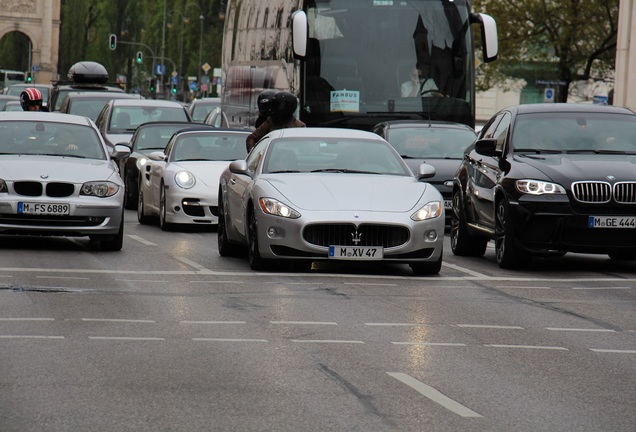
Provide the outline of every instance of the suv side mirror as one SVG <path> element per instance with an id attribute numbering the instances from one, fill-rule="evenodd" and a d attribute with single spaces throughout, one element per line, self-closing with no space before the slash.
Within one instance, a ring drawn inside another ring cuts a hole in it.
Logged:
<path id="1" fill-rule="evenodd" d="M 496 156 L 500 156 L 501 152 L 497 148 L 497 140 L 493 138 L 488 138 L 484 139 L 481 139 L 475 142 L 475 150 L 478 154 L 491 157 Z"/>

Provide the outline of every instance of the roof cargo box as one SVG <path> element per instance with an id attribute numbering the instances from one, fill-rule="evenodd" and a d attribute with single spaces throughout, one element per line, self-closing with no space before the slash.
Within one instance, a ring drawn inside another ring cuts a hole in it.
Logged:
<path id="1" fill-rule="evenodd" d="M 69 81 L 76 83 L 85 84 L 89 83 L 94 84 L 103 84 L 107 83 L 109 78 L 108 73 L 105 67 L 99 63 L 90 61 L 82 61 L 72 65 L 68 72 L 67 77 Z"/>

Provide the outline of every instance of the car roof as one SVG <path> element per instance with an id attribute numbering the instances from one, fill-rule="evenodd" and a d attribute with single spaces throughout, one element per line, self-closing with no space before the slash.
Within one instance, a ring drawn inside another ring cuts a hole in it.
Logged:
<path id="1" fill-rule="evenodd" d="M 23 121 L 36 121 L 64 123 L 70 123 L 84 125 L 89 125 L 93 122 L 89 118 L 78 115 L 53 112 L 44 112 L 40 111 L 28 112 L 21 111 L 19 112 L 0 112 L 0 121 L 14 120 Z"/>
<path id="2" fill-rule="evenodd" d="M 122 106 L 141 106 L 164 107 L 175 107 L 183 109 L 183 105 L 175 101 L 169 101 L 157 99 L 149 99 L 126 98 L 122 99 L 114 99 L 108 103 L 110 103 L 113 105 Z"/>
<path id="3" fill-rule="evenodd" d="M 590 112 L 611 113 L 636 115 L 633 111 L 623 107 L 610 106 L 590 104 L 560 103 L 541 103 L 539 104 L 522 104 L 516 105 L 506 108 L 508 110 L 515 111 L 519 114 L 534 113 L 559 112 Z"/>
<path id="4" fill-rule="evenodd" d="M 280 129 L 270 132 L 268 135 L 272 137 L 289 137 L 293 138 L 298 137 L 310 137 L 317 138 L 321 137 L 328 138 L 340 138 L 363 139 L 368 139 L 385 142 L 380 136 L 374 133 L 357 129 L 341 128 L 309 127 L 302 127 L 300 128 L 290 128 Z"/>
<path id="5" fill-rule="evenodd" d="M 90 90 L 86 91 L 72 92 L 65 96 L 65 98 L 74 99 L 83 98 L 106 99 L 141 99 L 141 96 L 138 94 L 122 93 L 111 92 L 95 91 L 91 91 Z"/>
<path id="6" fill-rule="evenodd" d="M 389 121 L 385 121 L 377 124 L 374 128 L 382 125 L 391 129 L 396 128 L 453 128 L 474 131 L 474 129 L 465 124 L 453 122 L 430 120 L 391 120 Z"/>
<path id="7" fill-rule="evenodd" d="M 193 124 L 192 122 L 180 121 L 149 121 L 151 122 L 146 122 L 139 125 L 137 129 L 166 126 L 171 126 L 176 125 L 174 126 L 184 125 L 184 127 L 188 127 L 188 126 Z"/>

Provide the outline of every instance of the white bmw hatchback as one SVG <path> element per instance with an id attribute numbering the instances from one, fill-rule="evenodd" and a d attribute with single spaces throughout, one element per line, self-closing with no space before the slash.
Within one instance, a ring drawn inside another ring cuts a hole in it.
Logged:
<path id="1" fill-rule="evenodd" d="M 102 250 L 121 250 L 123 243 L 123 211 L 124 187 L 115 159 L 126 157 L 130 151 L 127 146 L 117 145 L 109 155 L 106 145 L 94 123 L 86 117 L 67 114 L 39 112 L 0 112 L 0 234 L 88 237 L 99 242 Z"/>

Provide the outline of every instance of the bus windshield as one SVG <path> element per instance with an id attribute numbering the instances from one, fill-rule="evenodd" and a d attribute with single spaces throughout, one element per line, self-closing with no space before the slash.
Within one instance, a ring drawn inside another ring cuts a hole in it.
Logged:
<path id="1" fill-rule="evenodd" d="M 301 117 L 309 124 L 351 126 L 364 117 L 370 123 L 378 122 L 372 115 L 401 114 L 405 117 L 454 121 L 472 125 L 474 113 L 473 52 L 469 18 L 469 6 L 466 0 L 445 1 L 435 0 L 316 0 L 307 8 L 309 36 L 305 66 L 301 79 L 305 89 Z"/>

